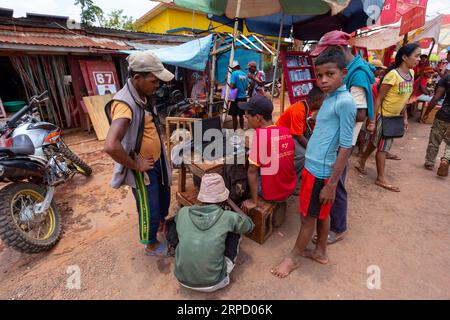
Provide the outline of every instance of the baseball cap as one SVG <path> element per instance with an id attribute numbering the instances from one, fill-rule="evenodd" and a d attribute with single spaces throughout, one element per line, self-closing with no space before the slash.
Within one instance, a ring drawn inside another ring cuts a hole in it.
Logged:
<path id="1" fill-rule="evenodd" d="M 264 96 L 260 95 L 256 95 L 251 98 L 248 102 L 243 102 L 238 105 L 241 110 L 248 111 L 258 114 L 263 115 L 268 115 L 272 114 L 274 108 L 272 103 L 269 99 Z"/>
<path id="2" fill-rule="evenodd" d="M 257 63 L 254 61 L 250 61 L 247 66 L 247 69 L 251 67 L 257 67 Z"/>
<path id="3" fill-rule="evenodd" d="M 241 65 L 239 63 L 237 60 L 234 60 L 231 65 L 231 68 L 234 68 Z"/>
<path id="4" fill-rule="evenodd" d="M 373 59 L 370 63 L 371 64 L 375 67 L 377 68 L 386 69 L 388 68 L 386 67 L 385 67 L 381 61 L 382 60 L 377 59 Z"/>
<path id="5" fill-rule="evenodd" d="M 154 75 L 159 79 L 165 82 L 171 81 L 175 76 L 165 68 L 157 55 L 151 51 L 141 51 L 134 53 L 127 57 L 127 60 L 129 64 L 129 69 L 135 72 L 143 72 L 145 73 L 150 72 Z"/>
<path id="6" fill-rule="evenodd" d="M 349 40 L 351 39 L 351 35 L 342 31 L 335 30 L 327 33 L 320 39 L 315 49 L 311 52 L 311 56 L 318 56 L 330 46 L 339 45 L 346 46 L 350 44 Z"/>

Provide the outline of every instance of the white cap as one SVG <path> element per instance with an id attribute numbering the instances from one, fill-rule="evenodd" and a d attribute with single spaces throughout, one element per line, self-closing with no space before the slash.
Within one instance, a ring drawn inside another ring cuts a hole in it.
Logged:
<path id="1" fill-rule="evenodd" d="M 204 203 L 219 203 L 223 202 L 227 200 L 229 196 L 229 191 L 226 187 L 223 179 L 220 175 L 216 173 L 210 174 L 205 174 L 202 178 L 199 195 L 197 199 Z"/>
<path id="2" fill-rule="evenodd" d="M 240 66 L 239 62 L 236 60 L 234 60 L 231 65 L 231 68 L 235 68 L 236 66 Z"/>
<path id="3" fill-rule="evenodd" d="M 159 58 L 154 52 L 148 50 L 146 51 L 140 51 L 132 54 L 128 56 L 127 60 L 129 64 L 129 69 L 135 72 L 150 72 L 154 75 L 159 79 L 165 82 L 171 81 L 175 76 L 165 68 Z"/>

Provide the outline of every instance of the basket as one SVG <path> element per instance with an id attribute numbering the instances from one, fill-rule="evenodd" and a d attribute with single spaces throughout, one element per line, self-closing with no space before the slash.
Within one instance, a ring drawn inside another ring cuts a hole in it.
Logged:
<path id="1" fill-rule="evenodd" d="M 23 108 L 26 104 L 26 102 L 24 101 L 12 101 L 8 102 L 5 102 L 3 103 L 4 107 L 7 112 L 17 112 Z"/>

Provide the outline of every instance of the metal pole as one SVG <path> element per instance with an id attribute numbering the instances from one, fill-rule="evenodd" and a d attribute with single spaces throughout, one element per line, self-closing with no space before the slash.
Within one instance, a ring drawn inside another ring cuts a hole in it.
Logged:
<path id="1" fill-rule="evenodd" d="M 271 99 L 273 101 L 274 92 L 276 83 L 276 79 L 278 63 L 279 56 L 281 43 L 282 30 L 283 26 L 283 17 L 284 15 L 282 13 L 281 17 L 280 22 L 279 39 L 278 37 L 277 51 L 276 56 L 274 60 L 274 70 L 272 86 Z"/>
<path id="2" fill-rule="evenodd" d="M 238 29 L 238 25 L 241 5 L 242 0 L 238 0 L 236 11 L 236 18 L 234 26 L 233 35 L 233 39 L 231 49 L 229 62 L 227 74 L 227 78 L 225 96 L 224 106 L 224 110 L 227 110 L 229 94 L 230 90 L 231 72 L 232 71 L 231 66 L 234 59 L 236 41 L 235 40 Z M 223 113 L 222 117 L 222 121 L 224 122 L 226 118 L 226 113 Z"/>
<path id="3" fill-rule="evenodd" d="M 212 57 L 211 65 L 210 84 L 210 92 L 209 103 L 210 101 L 209 108 L 209 118 L 213 117 L 212 116 L 212 110 L 214 98 L 215 78 L 215 74 L 217 59 L 215 53 Z M 217 36 L 214 36 L 214 40 L 213 51 L 214 53 L 216 51 L 217 43 Z"/>

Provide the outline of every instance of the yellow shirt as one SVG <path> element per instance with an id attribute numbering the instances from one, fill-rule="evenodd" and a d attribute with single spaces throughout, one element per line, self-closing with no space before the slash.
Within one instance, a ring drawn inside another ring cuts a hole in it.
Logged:
<path id="1" fill-rule="evenodd" d="M 161 144 L 156 127 L 151 114 L 146 111 L 145 116 L 144 128 L 142 144 L 140 152 L 140 155 L 144 157 L 152 157 L 156 161 L 160 158 L 161 154 Z M 132 118 L 132 112 L 130 108 L 125 104 L 120 102 L 113 102 L 111 110 L 112 120 L 123 118 L 131 120 Z"/>
<path id="2" fill-rule="evenodd" d="M 409 80 L 404 79 L 398 72 L 398 71 L 394 69 L 389 72 L 384 78 L 382 84 L 386 84 L 391 85 L 391 87 L 382 103 L 382 112 L 383 116 L 398 116 L 401 112 L 405 106 L 409 99 L 413 91 L 414 77 L 414 71 L 410 70 L 411 79 Z"/>

